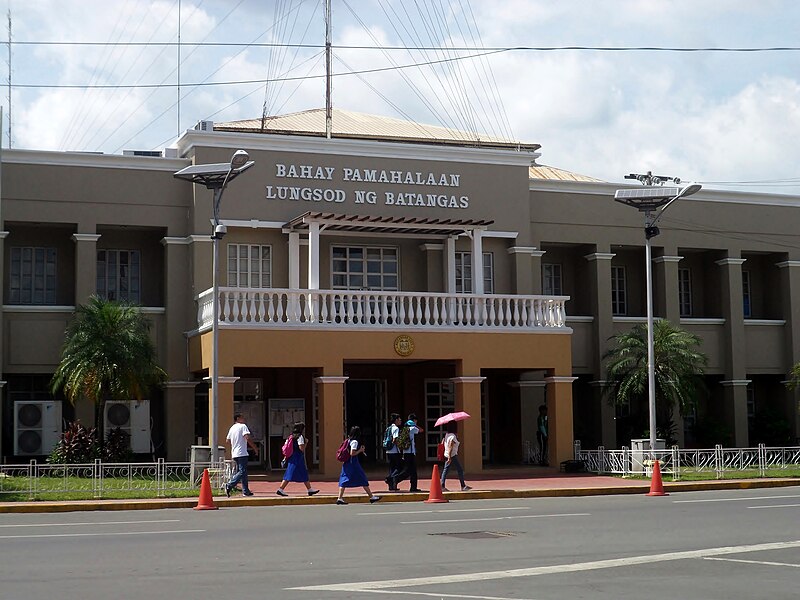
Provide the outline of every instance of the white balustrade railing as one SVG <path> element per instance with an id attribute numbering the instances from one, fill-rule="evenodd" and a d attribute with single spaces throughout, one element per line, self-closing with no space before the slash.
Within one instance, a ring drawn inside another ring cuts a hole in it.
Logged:
<path id="1" fill-rule="evenodd" d="M 485 295 L 336 290 L 308 290 L 233 288 L 219 288 L 219 323 L 260 327 L 273 327 L 299 325 L 322 327 L 495 329 L 515 330 L 566 328 L 565 301 L 569 298 L 560 296 Z M 213 317 L 212 290 L 207 290 L 198 297 L 198 328 L 211 327 Z"/>

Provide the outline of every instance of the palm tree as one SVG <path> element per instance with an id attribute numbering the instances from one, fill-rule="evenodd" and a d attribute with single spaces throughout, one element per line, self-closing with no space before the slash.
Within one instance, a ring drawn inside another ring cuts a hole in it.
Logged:
<path id="1" fill-rule="evenodd" d="M 60 363 L 51 381 L 51 390 L 54 394 L 62 390 L 68 400 L 74 404 L 82 396 L 97 404 L 95 424 L 102 440 L 104 407 L 107 400 L 141 400 L 147 396 L 151 387 L 166 380 L 166 374 L 156 363 L 154 346 L 149 334 L 150 325 L 138 307 L 92 296 L 87 304 L 78 306 L 74 317 L 68 325 Z"/>
<path id="2" fill-rule="evenodd" d="M 790 372 L 790 377 L 786 384 L 786 385 L 789 390 L 793 390 L 800 386 L 800 363 L 796 363 L 792 368 Z"/>
<path id="3" fill-rule="evenodd" d="M 704 389 L 702 377 L 708 356 L 694 349 L 701 344 L 701 339 L 664 319 L 655 320 L 653 331 L 657 430 L 670 431 L 673 410 L 676 405 L 682 417 L 690 414 L 696 405 L 698 393 Z M 648 389 L 647 346 L 647 324 L 638 324 L 629 331 L 613 337 L 613 345 L 602 358 L 607 361 L 607 382 L 604 391 L 613 404 L 624 404 L 647 399 Z"/>

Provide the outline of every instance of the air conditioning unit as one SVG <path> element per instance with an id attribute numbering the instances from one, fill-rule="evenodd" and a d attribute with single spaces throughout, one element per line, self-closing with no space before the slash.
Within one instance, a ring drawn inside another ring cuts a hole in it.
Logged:
<path id="1" fill-rule="evenodd" d="M 194 128 L 195 130 L 200 131 L 212 132 L 213 128 L 214 122 L 210 120 L 202 120 L 197 122 Z"/>
<path id="2" fill-rule="evenodd" d="M 14 401 L 14 455 L 19 456 L 48 456 L 59 440 L 62 432 L 62 403 L 54 401 Z"/>
<path id="3" fill-rule="evenodd" d="M 120 428 L 130 435 L 131 449 L 133 453 L 151 453 L 151 437 L 150 400 L 144 400 L 138 401 L 132 400 L 130 401 L 106 401 L 104 409 L 104 434 L 106 438 L 112 429 Z"/>

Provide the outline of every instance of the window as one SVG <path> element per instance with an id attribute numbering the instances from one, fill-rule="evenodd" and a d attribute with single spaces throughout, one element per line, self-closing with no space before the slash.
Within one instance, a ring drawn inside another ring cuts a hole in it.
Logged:
<path id="1" fill-rule="evenodd" d="M 271 288 L 271 246 L 240 244 L 227 244 L 228 267 L 227 280 L 229 287 L 264 288 Z"/>
<path id="2" fill-rule="evenodd" d="M 55 304 L 56 288 L 56 259 L 57 253 L 55 248 L 33 247 L 12 247 L 10 263 L 10 284 L 9 291 L 11 304 L 50 305 Z"/>
<path id="3" fill-rule="evenodd" d="M 97 282 L 96 289 L 99 296 L 108 300 L 125 301 L 135 304 L 139 304 L 141 300 L 140 271 L 140 252 L 135 250 L 106 249 L 97 251 Z"/>
<path id="4" fill-rule="evenodd" d="M 611 282 L 612 304 L 612 314 L 616 316 L 623 316 L 627 314 L 626 286 L 625 267 L 617 266 L 611 266 Z"/>
<path id="5" fill-rule="evenodd" d="M 679 303 L 680 317 L 692 317 L 692 299 L 691 276 L 690 268 L 678 268 L 678 287 Z"/>
<path id="6" fill-rule="evenodd" d="M 542 264 L 542 291 L 543 295 L 548 295 L 559 296 L 563 295 L 562 280 L 562 270 L 560 264 Z"/>
<path id="7" fill-rule="evenodd" d="M 750 271 L 742 271 L 743 308 L 743 314 L 744 318 L 749 318 L 752 316 L 751 299 Z"/>
<path id="8" fill-rule="evenodd" d="M 425 455 L 427 461 L 436 461 L 437 447 L 442 438 L 442 432 L 433 425 L 439 417 L 455 410 L 455 384 L 448 380 L 430 379 L 425 381 L 425 419 L 423 427 L 425 431 Z"/>
<path id="9" fill-rule="evenodd" d="M 332 246 L 332 285 L 333 289 L 398 291 L 399 287 L 398 272 L 398 249 L 389 247 L 350 247 Z"/>
<path id="10" fill-rule="evenodd" d="M 455 252 L 455 259 L 456 283 L 456 293 L 472 293 L 472 263 L 471 252 Z M 484 293 L 489 294 L 494 293 L 493 284 L 493 255 L 489 251 L 483 254 L 483 269 Z"/>

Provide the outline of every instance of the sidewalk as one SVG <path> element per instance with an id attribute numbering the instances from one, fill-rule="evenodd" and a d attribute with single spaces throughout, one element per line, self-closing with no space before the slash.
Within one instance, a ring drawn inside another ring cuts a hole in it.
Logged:
<path id="1" fill-rule="evenodd" d="M 473 489 L 465 492 L 457 491 L 445 492 L 444 497 L 450 500 L 556 497 L 628 494 L 646 494 L 650 488 L 650 481 L 622 479 L 617 477 L 580 473 L 560 473 L 556 469 L 536 467 L 516 467 L 504 469 L 490 469 L 477 476 L 467 476 L 467 482 Z M 338 494 L 338 480 L 315 481 L 312 473 L 312 487 L 320 490 L 319 494 L 309 498 L 302 483 L 290 483 L 286 489 L 289 498 L 275 495 L 280 482 L 280 473 L 255 474 L 251 477 L 250 486 L 255 495 L 245 498 L 238 493 L 227 499 L 221 491 L 214 490 L 214 504 L 220 508 L 250 506 L 266 506 L 320 504 L 332 504 Z M 50 502 L 0 502 L 0 513 L 34 513 L 86 511 L 150 510 L 168 508 L 192 508 L 197 505 L 197 498 L 133 500 L 97 500 Z M 795 478 L 773 479 L 719 480 L 696 482 L 663 482 L 664 490 L 669 493 L 685 491 L 762 488 L 800 486 L 800 479 Z M 372 492 L 382 496 L 382 502 L 422 502 L 427 499 L 431 478 L 431 469 L 420 469 L 419 486 L 423 493 L 410 493 L 408 480 L 400 484 L 401 492 L 388 492 L 383 479 L 385 471 L 369 471 Z M 346 500 L 350 503 L 367 502 L 367 496 L 361 488 L 347 489 Z M 448 479 L 451 491 L 459 488 L 457 479 Z"/>

